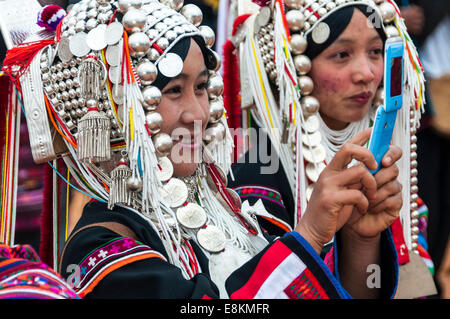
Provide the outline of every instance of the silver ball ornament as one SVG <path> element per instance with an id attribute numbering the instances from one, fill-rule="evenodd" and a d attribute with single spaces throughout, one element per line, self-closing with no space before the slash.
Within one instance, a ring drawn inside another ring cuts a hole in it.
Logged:
<path id="1" fill-rule="evenodd" d="M 303 112 L 309 115 L 312 114 L 316 113 L 319 109 L 319 102 L 315 97 L 311 96 L 303 96 L 300 101 L 302 108 Z"/>
<path id="2" fill-rule="evenodd" d="M 305 22 L 305 16 L 298 10 L 291 10 L 286 13 L 286 18 L 289 29 L 293 31 L 299 31 L 303 26 Z"/>
<path id="3" fill-rule="evenodd" d="M 153 134 L 155 134 L 159 133 L 160 130 L 163 122 L 162 116 L 157 112 L 148 112 L 145 116 L 146 124 L 149 131 Z"/>
<path id="4" fill-rule="evenodd" d="M 217 123 L 222 117 L 224 113 L 224 106 L 223 101 L 222 99 L 218 99 L 210 102 L 209 109 L 210 116 L 209 118 L 209 122 L 212 123 Z"/>
<path id="5" fill-rule="evenodd" d="M 395 9 L 391 4 L 387 2 L 384 2 L 379 5 L 379 9 L 384 23 L 389 23 L 393 21 L 395 17 Z"/>
<path id="6" fill-rule="evenodd" d="M 132 7 L 128 9 L 128 10 L 124 15 L 122 21 L 123 26 L 127 32 L 133 33 L 136 32 L 141 32 L 144 28 L 147 20 L 145 12 L 143 10 L 139 10 L 135 8 Z"/>
<path id="7" fill-rule="evenodd" d="M 294 65 L 297 71 L 300 75 L 304 75 L 308 73 L 311 69 L 311 60 L 305 55 L 298 55 L 294 57 Z"/>
<path id="8" fill-rule="evenodd" d="M 206 144 L 209 144 L 214 142 L 223 140 L 225 136 L 225 128 L 222 124 L 222 123 L 218 122 L 211 125 L 206 129 L 204 133 L 203 140 Z"/>
<path id="9" fill-rule="evenodd" d="M 186 5 L 182 7 L 181 12 L 182 15 L 190 22 L 197 27 L 200 25 L 203 19 L 203 14 L 200 8 L 197 6 L 193 4 L 186 4 Z"/>
<path id="10" fill-rule="evenodd" d="M 300 88 L 300 93 L 303 95 L 307 95 L 311 94 L 314 88 L 314 84 L 312 79 L 308 76 L 303 75 L 298 78 L 298 84 Z"/>
<path id="11" fill-rule="evenodd" d="M 387 37 L 389 38 L 399 36 L 399 32 L 397 28 L 396 27 L 392 25 L 389 25 L 385 27 L 385 32 Z"/>
<path id="12" fill-rule="evenodd" d="M 128 178 L 126 182 L 127 188 L 132 192 L 138 192 L 142 190 L 142 181 L 139 177 L 135 176 L 132 176 Z"/>
<path id="13" fill-rule="evenodd" d="M 304 0 L 285 0 L 285 3 L 289 8 L 294 9 L 300 9 L 302 5 L 303 1 Z"/>
<path id="14" fill-rule="evenodd" d="M 209 26 L 203 25 L 199 27 L 199 30 L 205 41 L 206 45 L 210 48 L 214 45 L 215 41 L 215 34 L 213 30 Z"/>
<path id="15" fill-rule="evenodd" d="M 290 41 L 290 45 L 292 53 L 296 55 L 302 54 L 306 49 L 307 47 L 307 40 L 302 35 L 298 34 L 293 34 L 291 37 Z"/>
<path id="16" fill-rule="evenodd" d="M 138 65 L 137 70 L 136 70 L 140 80 L 141 84 L 145 86 L 149 85 L 155 81 L 157 77 L 158 72 L 156 66 L 151 62 L 143 62 Z"/>
<path id="17" fill-rule="evenodd" d="M 162 95 L 161 91 L 158 88 L 154 86 L 147 86 L 149 87 L 145 87 L 142 91 L 144 106 L 146 110 L 154 110 L 158 106 L 161 101 Z"/>
<path id="18" fill-rule="evenodd" d="M 178 11 L 183 7 L 184 1 L 185 0 L 161 0 L 160 2 L 165 5 L 169 6 L 172 9 Z"/>
<path id="19" fill-rule="evenodd" d="M 218 97 L 222 95 L 224 89 L 224 85 L 222 77 L 217 73 L 213 74 L 208 80 L 207 89 L 210 100 Z"/>
<path id="20" fill-rule="evenodd" d="M 142 32 L 135 32 L 129 36 L 129 44 L 130 52 L 131 56 L 136 57 L 141 57 L 145 56 L 150 48 L 151 43 L 150 40 L 146 34 Z"/>
<path id="21" fill-rule="evenodd" d="M 168 156 L 170 152 L 173 145 L 173 142 L 171 138 L 168 134 L 162 133 L 158 133 L 152 138 L 155 148 L 157 157 L 161 157 Z"/>

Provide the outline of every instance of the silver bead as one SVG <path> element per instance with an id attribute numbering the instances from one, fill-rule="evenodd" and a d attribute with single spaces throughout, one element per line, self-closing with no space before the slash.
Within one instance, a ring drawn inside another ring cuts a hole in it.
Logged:
<path id="1" fill-rule="evenodd" d="M 215 41 L 215 34 L 213 30 L 209 26 L 203 25 L 199 27 L 199 31 L 200 31 L 205 41 L 206 45 L 210 48 L 214 45 Z"/>
<path id="2" fill-rule="evenodd" d="M 156 44 L 164 51 L 168 48 L 169 44 L 169 40 L 167 38 L 163 37 L 161 37 L 161 38 L 157 40 Z"/>
<path id="3" fill-rule="evenodd" d="M 225 136 L 225 127 L 221 124 L 223 123 L 218 122 L 211 125 L 205 130 L 203 138 L 204 142 L 207 144 L 217 141 L 222 141 Z"/>
<path id="4" fill-rule="evenodd" d="M 207 89 L 210 100 L 218 97 L 222 95 L 224 89 L 224 85 L 222 77 L 217 73 L 213 74 L 208 80 Z"/>
<path id="5" fill-rule="evenodd" d="M 291 10 L 286 13 L 286 18 L 289 29 L 293 31 L 298 31 L 304 26 L 305 20 L 305 16 L 298 10 Z"/>
<path id="6" fill-rule="evenodd" d="M 145 88 L 142 91 L 144 106 L 147 110 L 154 110 L 156 107 L 161 101 L 162 96 L 161 92 L 157 87 L 153 86 L 149 86 Z"/>
<path id="7" fill-rule="evenodd" d="M 77 22 L 75 26 L 75 30 L 78 34 L 78 32 L 82 32 L 84 31 L 86 26 L 86 22 L 84 20 L 81 20 L 77 21 Z"/>
<path id="8" fill-rule="evenodd" d="M 143 6 L 142 5 L 143 0 L 131 0 L 130 3 L 131 7 L 138 9 L 139 9 Z"/>
<path id="9" fill-rule="evenodd" d="M 417 144 L 416 143 L 412 143 L 410 146 L 410 150 L 413 151 L 417 151 Z"/>
<path id="10" fill-rule="evenodd" d="M 186 5 L 182 7 L 181 12 L 182 15 L 190 22 L 197 27 L 200 25 L 203 19 L 203 14 L 200 8 L 197 6 L 193 4 L 186 4 Z"/>
<path id="11" fill-rule="evenodd" d="M 413 219 L 417 219 L 419 216 L 419 212 L 416 210 L 417 208 L 417 206 L 415 210 L 414 208 L 414 210 L 412 210 L 411 214 L 411 218 Z M 411 205 L 413 204 L 412 202 Z"/>
<path id="12" fill-rule="evenodd" d="M 118 1 L 117 5 L 120 12 L 125 13 L 131 8 L 132 0 L 118 0 Z"/>
<path id="13" fill-rule="evenodd" d="M 126 182 L 127 188 L 132 192 L 137 192 L 141 190 L 143 185 L 142 182 L 142 180 L 136 176 L 132 176 L 128 178 Z"/>
<path id="14" fill-rule="evenodd" d="M 154 48 L 150 48 L 149 52 L 148 52 L 147 56 L 150 60 L 154 62 L 155 61 L 160 57 L 160 53 Z"/>
<path id="15" fill-rule="evenodd" d="M 98 12 L 96 8 L 92 8 L 88 11 L 87 12 L 87 18 L 91 19 L 92 18 L 96 18 L 98 14 Z"/>
<path id="16" fill-rule="evenodd" d="M 169 42 L 173 42 L 177 37 L 177 33 L 175 31 L 171 30 L 170 30 L 165 33 L 165 37 Z"/>
<path id="17" fill-rule="evenodd" d="M 327 14 L 327 12 L 328 12 L 326 8 L 322 7 L 323 8 L 319 8 L 317 11 L 317 14 L 321 17 Z"/>
<path id="18" fill-rule="evenodd" d="M 285 0 L 285 3 L 289 8 L 294 9 L 300 9 L 302 5 L 303 1 L 304 0 Z"/>
<path id="19" fill-rule="evenodd" d="M 315 113 L 319 110 L 319 102 L 315 97 L 311 96 L 303 96 L 300 101 L 302 108 L 303 112 L 308 115 Z"/>
<path id="20" fill-rule="evenodd" d="M 390 3 L 386 2 L 382 2 L 378 7 L 380 11 L 384 23 L 389 23 L 393 21 L 395 17 L 395 10 L 393 6 Z"/>
<path id="21" fill-rule="evenodd" d="M 418 178 L 416 177 L 411 177 L 410 182 L 410 184 L 414 186 L 418 184 Z"/>
<path id="22" fill-rule="evenodd" d="M 210 113 L 209 122 L 211 123 L 215 123 L 219 121 L 222 117 L 224 112 L 224 107 L 223 100 L 221 99 L 211 100 L 209 107 L 209 115 Z"/>
<path id="23" fill-rule="evenodd" d="M 318 20 L 318 18 L 314 15 L 312 15 L 308 18 L 308 22 L 312 25 L 314 25 Z"/>
<path id="24" fill-rule="evenodd" d="M 420 232 L 419 228 L 417 226 L 413 226 L 411 229 L 411 234 L 416 235 Z"/>
<path id="25" fill-rule="evenodd" d="M 122 19 L 122 23 L 126 31 L 131 32 L 140 32 L 144 29 L 146 22 L 146 16 L 144 11 L 133 8 L 130 8 L 125 14 Z"/>
<path id="26" fill-rule="evenodd" d="M 417 168 L 418 163 L 417 160 L 412 160 L 410 166 L 412 169 L 415 168 Z"/>
<path id="27" fill-rule="evenodd" d="M 137 73 L 141 82 L 141 84 L 145 86 L 149 85 L 155 81 L 157 77 L 158 72 L 156 66 L 151 62 L 143 62 L 138 65 L 137 69 Z"/>
<path id="28" fill-rule="evenodd" d="M 306 49 L 307 47 L 307 41 L 302 35 L 298 34 L 293 34 L 291 37 L 290 42 L 290 46 L 293 54 L 296 55 L 302 54 Z"/>
<path id="29" fill-rule="evenodd" d="M 416 177 L 418 176 L 418 172 L 417 168 L 412 168 L 412 162 L 411 164 L 411 170 L 410 174 L 412 177 Z"/>
<path id="30" fill-rule="evenodd" d="M 170 153 L 173 143 L 172 139 L 171 138 L 168 134 L 163 133 L 159 133 L 153 137 L 153 141 L 155 148 L 157 157 L 161 157 L 166 156 Z"/>
<path id="31" fill-rule="evenodd" d="M 150 40 L 146 34 L 141 32 L 137 32 L 130 35 L 129 40 L 130 54 L 134 57 L 141 57 L 145 56 L 150 48 L 151 43 Z"/>
<path id="32" fill-rule="evenodd" d="M 149 112 L 145 115 L 146 123 L 148 129 L 152 134 L 156 134 L 159 133 L 160 130 L 163 122 L 162 116 L 157 112 L 151 112 L 153 111 Z"/>
<path id="33" fill-rule="evenodd" d="M 411 186 L 410 190 L 411 194 L 418 194 L 418 186 L 416 185 L 411 185 Z"/>
<path id="34" fill-rule="evenodd" d="M 314 84 L 312 80 L 309 76 L 300 76 L 298 79 L 298 84 L 300 88 L 300 93 L 303 95 L 310 95 L 314 88 Z"/>
<path id="35" fill-rule="evenodd" d="M 298 55 L 294 57 L 294 65 L 297 71 L 300 75 L 304 75 L 308 73 L 310 71 L 311 67 L 311 62 L 309 58 L 305 55 Z"/>
<path id="36" fill-rule="evenodd" d="M 178 11 L 183 7 L 184 1 L 185 0 L 160 0 L 161 3 L 168 6 L 174 10 Z"/>
<path id="37" fill-rule="evenodd" d="M 388 38 L 399 36 L 399 32 L 397 28 L 396 27 L 392 25 L 389 25 L 385 27 L 385 32 Z"/>

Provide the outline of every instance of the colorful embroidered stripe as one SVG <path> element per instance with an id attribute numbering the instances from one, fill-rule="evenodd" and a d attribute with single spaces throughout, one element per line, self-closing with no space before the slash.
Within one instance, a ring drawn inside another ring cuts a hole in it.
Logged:
<path id="1" fill-rule="evenodd" d="M 280 241 L 276 241 L 266 252 L 262 257 L 255 270 L 246 284 L 231 295 L 232 298 L 239 299 L 251 299 L 258 295 L 261 299 L 266 297 L 262 296 L 258 292 L 268 278 L 270 280 L 268 284 L 273 279 L 272 274 L 288 256 L 292 254 L 291 250 Z M 299 272 L 297 276 L 301 273 Z"/>
<path id="2" fill-rule="evenodd" d="M 278 219 L 272 218 L 266 216 L 258 215 L 261 217 L 265 219 L 276 226 L 282 229 L 286 232 L 288 232 L 292 231 L 291 227 L 287 224 Z"/>
<path id="3" fill-rule="evenodd" d="M 280 193 L 274 189 L 262 186 L 256 185 L 245 185 L 234 188 L 234 189 L 238 194 L 241 198 L 252 197 L 257 197 L 268 200 L 281 206 L 285 208 L 282 198 Z"/>
<path id="4" fill-rule="evenodd" d="M 294 280 L 285 290 L 285 292 L 290 299 L 329 299 L 328 295 L 325 292 L 313 274 L 306 268 L 303 273 Z"/>
<path id="5" fill-rule="evenodd" d="M 159 258 L 165 260 L 163 256 L 158 253 L 154 251 L 149 251 L 147 252 L 141 252 L 138 254 L 128 255 L 118 260 L 117 259 L 107 264 L 93 274 L 92 278 L 86 283 L 84 287 L 80 288 L 77 292 L 82 298 L 92 291 L 103 278 L 112 272 L 128 264 L 141 260 L 152 258 Z"/>

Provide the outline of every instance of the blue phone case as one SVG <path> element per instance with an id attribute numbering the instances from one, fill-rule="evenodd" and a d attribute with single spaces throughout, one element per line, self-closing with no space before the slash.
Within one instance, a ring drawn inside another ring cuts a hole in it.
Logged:
<path id="1" fill-rule="evenodd" d="M 369 149 L 372 153 L 378 165 L 377 169 L 369 171 L 374 175 L 381 167 L 381 161 L 383 157 L 389 148 L 396 119 L 397 111 L 387 112 L 385 111 L 383 106 L 379 106 L 377 110 L 375 121 L 370 140 L 369 145 Z"/>

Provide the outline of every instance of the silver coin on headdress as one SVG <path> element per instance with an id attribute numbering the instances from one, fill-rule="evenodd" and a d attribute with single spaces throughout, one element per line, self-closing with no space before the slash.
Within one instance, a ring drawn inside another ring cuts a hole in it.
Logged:
<path id="1" fill-rule="evenodd" d="M 197 204 L 193 203 L 189 203 L 186 205 L 178 208 L 176 212 L 176 216 L 179 223 L 184 227 L 191 229 L 196 229 L 202 227 L 206 222 L 207 218 L 206 213 L 202 207 Z"/>
<path id="2" fill-rule="evenodd" d="M 222 230 L 217 227 L 213 225 L 207 225 L 205 228 L 201 228 L 197 233 L 197 240 L 201 247 L 208 251 L 212 253 L 218 253 L 222 251 L 225 247 L 226 243 L 226 239 L 225 235 Z"/>

